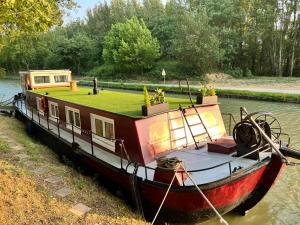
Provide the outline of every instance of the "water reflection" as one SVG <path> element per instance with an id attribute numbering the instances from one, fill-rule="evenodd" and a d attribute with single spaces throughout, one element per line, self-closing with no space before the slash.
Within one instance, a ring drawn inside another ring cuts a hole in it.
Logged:
<path id="1" fill-rule="evenodd" d="M 2 99 L 4 100 L 9 98 L 13 96 L 19 92 L 21 91 L 20 84 L 19 80 L 1 80 L 0 78 L 0 102 Z"/>

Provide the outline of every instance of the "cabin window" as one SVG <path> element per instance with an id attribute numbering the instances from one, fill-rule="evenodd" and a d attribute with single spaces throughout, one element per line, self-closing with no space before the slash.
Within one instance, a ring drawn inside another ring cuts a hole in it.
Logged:
<path id="1" fill-rule="evenodd" d="M 110 150 L 115 151 L 115 142 L 114 140 L 110 140 L 108 139 L 113 139 L 115 138 L 114 125 L 114 120 L 104 117 L 93 114 L 91 114 L 91 125 L 93 134 L 92 137 L 94 142 Z"/>
<path id="2" fill-rule="evenodd" d="M 56 121 L 57 118 L 59 118 L 59 113 L 58 104 L 54 102 L 50 102 L 49 100 L 49 107 L 50 119 L 52 119 Z"/>
<path id="3" fill-rule="evenodd" d="M 44 112 L 42 108 L 41 98 L 40 97 L 36 97 L 37 109 L 39 113 L 40 114 L 44 115 Z"/>
<path id="4" fill-rule="evenodd" d="M 66 75 L 58 75 L 54 76 L 54 79 L 55 83 L 61 83 L 68 82 L 68 79 Z"/>
<path id="5" fill-rule="evenodd" d="M 34 80 L 35 84 L 37 84 L 50 83 L 50 77 L 48 76 L 34 76 Z"/>
<path id="6" fill-rule="evenodd" d="M 65 126 L 69 129 L 72 129 L 72 125 L 75 132 L 80 133 L 81 133 L 81 127 L 80 114 L 79 110 L 74 108 L 68 107 L 66 105 L 66 118 L 67 126 Z"/>

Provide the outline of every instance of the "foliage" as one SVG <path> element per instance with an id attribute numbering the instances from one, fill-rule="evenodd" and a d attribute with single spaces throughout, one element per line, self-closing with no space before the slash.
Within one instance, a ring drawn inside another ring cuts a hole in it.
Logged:
<path id="1" fill-rule="evenodd" d="M 174 51 L 182 64 L 182 66 L 189 74 L 203 74 L 210 71 L 222 58 L 223 54 L 219 47 L 220 43 L 218 39 L 214 34 L 214 29 L 210 27 L 208 23 L 208 19 L 204 11 L 200 10 L 200 11 L 195 12 L 191 15 L 186 13 L 182 18 L 179 29 L 181 31 L 177 33 L 177 37 L 174 41 L 174 46 L 173 44 Z"/>
<path id="2" fill-rule="evenodd" d="M 159 50 L 159 45 L 157 39 L 153 38 L 150 31 L 148 30 L 143 21 L 144 20 L 138 20 L 135 16 L 131 19 L 126 21 L 126 23 L 118 23 L 113 25 L 112 28 L 105 37 L 104 42 L 103 57 L 107 64 L 111 64 L 123 71 L 140 71 L 143 73 L 144 70 L 152 67 L 154 62 L 160 55 Z"/>
<path id="3" fill-rule="evenodd" d="M 157 104 L 164 103 L 165 101 L 165 94 L 163 90 L 158 88 L 156 89 L 155 90 L 154 94 L 151 98 L 151 103 L 152 105 Z"/>
<path id="4" fill-rule="evenodd" d="M 113 66 L 108 64 L 106 64 L 99 66 L 95 67 L 87 72 L 86 75 L 92 77 L 96 77 L 100 78 L 105 79 L 112 77 L 115 73 L 115 70 Z"/>
<path id="5" fill-rule="evenodd" d="M 201 88 L 200 88 L 199 92 L 202 97 L 203 97 L 207 96 L 208 92 L 208 90 L 206 86 L 205 86 Z"/>
<path id="6" fill-rule="evenodd" d="M 66 9 L 73 9 L 76 5 L 73 0 L 41 0 L 37 1 L 25 0 L 20 0 L 16 1 L 10 0 L 5 0 L 0 2 L 0 46 L 2 41 L 3 37 L 14 37 L 22 33 L 32 33 L 48 31 L 52 26 L 57 25 L 61 25 L 63 21 L 62 22 L 63 10 Z"/>
<path id="7" fill-rule="evenodd" d="M 144 104 L 147 108 L 148 107 L 151 105 L 150 101 L 150 97 L 146 86 L 145 85 L 143 89 L 144 97 Z"/>
<path id="8" fill-rule="evenodd" d="M 60 41 L 61 42 L 56 43 L 55 50 L 55 52 L 54 50 L 56 56 L 59 60 L 59 64 L 64 66 L 68 68 L 69 66 L 77 75 L 81 75 L 81 68 L 83 67 L 87 67 L 87 61 L 88 63 L 90 57 L 93 57 L 93 50 L 95 47 L 95 42 L 84 33 L 77 33 L 72 37 L 70 38 L 66 37 L 62 37 Z"/>
<path id="9" fill-rule="evenodd" d="M 0 79 L 5 77 L 6 75 L 6 73 L 5 69 L 0 67 Z"/>

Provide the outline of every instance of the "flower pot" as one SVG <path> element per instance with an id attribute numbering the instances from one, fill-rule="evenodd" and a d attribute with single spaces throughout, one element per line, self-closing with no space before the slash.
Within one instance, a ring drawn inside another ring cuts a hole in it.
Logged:
<path id="1" fill-rule="evenodd" d="M 201 95 L 197 95 L 197 104 L 207 104 L 205 105 L 217 104 L 218 102 L 218 96 L 214 95 L 216 96 L 204 96 L 204 97 Z"/>
<path id="2" fill-rule="evenodd" d="M 166 111 L 170 108 L 169 107 L 168 103 L 161 103 L 159 104 L 151 105 L 147 107 L 148 106 L 143 105 L 142 108 L 142 115 L 144 116 L 148 116 L 156 114 L 161 112 Z"/>

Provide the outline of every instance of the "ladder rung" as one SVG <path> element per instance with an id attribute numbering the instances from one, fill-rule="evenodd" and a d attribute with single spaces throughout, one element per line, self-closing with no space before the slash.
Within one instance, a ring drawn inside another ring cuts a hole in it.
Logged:
<path id="1" fill-rule="evenodd" d="M 196 123 L 194 124 L 187 124 L 191 127 L 193 127 L 199 125 L 204 125 L 201 123 Z"/>
<path id="2" fill-rule="evenodd" d="M 204 136 L 204 135 L 208 136 L 208 134 L 206 133 L 199 133 L 201 134 L 193 135 L 193 137 L 195 137 Z"/>
<path id="3" fill-rule="evenodd" d="M 182 116 L 179 117 L 169 118 L 169 120 L 174 120 L 182 118 Z"/>
<path id="4" fill-rule="evenodd" d="M 172 131 L 177 130 L 185 128 L 185 126 L 181 126 L 183 127 L 177 127 L 169 130 Z"/>
<path id="5" fill-rule="evenodd" d="M 174 142 L 179 140 L 186 139 L 186 137 L 180 137 L 182 138 L 175 139 L 171 139 L 171 142 Z"/>
<path id="6" fill-rule="evenodd" d="M 187 117 L 197 115 L 199 116 L 199 114 L 195 113 L 191 114 L 183 114 Z"/>

